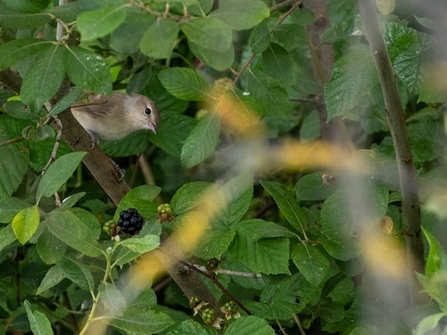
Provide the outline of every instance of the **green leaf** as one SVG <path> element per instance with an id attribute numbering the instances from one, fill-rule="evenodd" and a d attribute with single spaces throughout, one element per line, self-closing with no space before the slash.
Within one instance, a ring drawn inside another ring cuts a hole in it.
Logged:
<path id="1" fill-rule="evenodd" d="M 268 6 L 263 2 L 259 0 L 246 0 L 242 1 L 238 0 L 226 0 L 219 3 L 219 8 L 211 13 L 209 17 L 214 17 L 219 19 L 226 23 L 234 29 L 237 30 L 242 30 L 249 29 L 255 26 L 263 20 L 269 17 L 270 13 Z"/>
<path id="2" fill-rule="evenodd" d="M 135 236 L 131 238 L 125 240 L 120 243 L 120 245 L 129 249 L 134 252 L 137 252 L 141 254 L 148 252 L 158 247 L 160 243 L 160 239 L 159 236 L 153 235 L 146 235 L 141 237 L 139 236 Z"/>
<path id="3" fill-rule="evenodd" d="M 75 85 L 94 92 L 102 94 L 110 94 L 112 91 L 112 81 L 110 71 L 104 59 L 99 54 L 77 47 L 72 47 L 66 52 L 65 63 L 65 68 L 70 79 Z"/>
<path id="4" fill-rule="evenodd" d="M 283 185 L 277 182 L 260 181 L 260 183 L 264 188 L 274 199 L 279 208 L 288 222 L 295 228 L 297 232 L 305 234 L 307 223 L 306 219 L 305 214 L 299 205 L 297 200 L 292 196 L 290 191 L 286 189 Z"/>
<path id="5" fill-rule="evenodd" d="M 447 313 L 447 288 L 444 284 L 447 279 L 447 271 L 440 271 L 430 276 L 426 276 L 420 273 L 416 273 L 417 277 L 423 288 L 426 293 L 438 303 L 439 307 L 442 312 Z"/>
<path id="6" fill-rule="evenodd" d="M 169 58 L 176 43 L 180 29 L 179 25 L 176 21 L 166 18 L 160 18 L 154 22 L 144 34 L 139 45 L 141 52 L 156 59 L 160 59 Z"/>
<path id="7" fill-rule="evenodd" d="M 94 278 L 90 270 L 83 262 L 76 258 L 71 256 L 71 257 L 64 256 L 64 258 L 56 264 L 67 279 L 78 285 L 82 290 L 93 292 L 95 288 Z"/>
<path id="8" fill-rule="evenodd" d="M 101 148 L 108 156 L 115 157 L 127 157 L 133 155 L 138 155 L 143 152 L 147 149 L 150 143 L 148 140 L 148 130 L 141 130 L 133 133 L 127 136 L 123 139 L 115 141 L 106 141 L 99 144 Z"/>
<path id="9" fill-rule="evenodd" d="M 328 197 L 335 192 L 338 186 L 335 180 L 331 180 L 326 183 L 323 179 L 324 172 L 315 172 L 304 176 L 299 179 L 295 186 L 295 190 L 297 198 L 301 200 L 309 201 L 313 201 L 324 200 Z"/>
<path id="10" fill-rule="evenodd" d="M 250 202 L 253 196 L 253 178 L 248 174 L 242 174 L 231 179 L 218 190 L 221 192 L 221 203 L 224 207 L 217 215 L 214 219 L 213 225 L 217 225 L 222 227 L 229 228 L 241 219 L 247 211 L 250 205 Z"/>
<path id="11" fill-rule="evenodd" d="M 89 227 L 72 212 L 69 210 L 62 212 L 53 212 L 47 215 L 46 223 L 50 232 L 66 244 L 84 254 L 91 257 L 96 257 L 101 255 L 102 253 L 100 246 L 94 237 L 92 232 Z"/>
<path id="12" fill-rule="evenodd" d="M 230 251 L 235 258 L 253 271 L 268 274 L 291 274 L 288 268 L 289 262 L 289 240 L 285 238 L 267 238 L 254 241 L 253 236 L 260 227 L 272 224 L 259 219 L 251 219 L 242 221 L 235 225 L 236 231 L 236 235 L 234 240 L 230 247 Z"/>
<path id="13" fill-rule="evenodd" d="M 209 191 L 210 187 L 213 187 L 213 184 L 207 182 L 199 181 L 183 184 L 176 192 L 172 198 L 170 204 L 171 208 L 173 212 L 176 216 L 183 214 L 193 209 L 200 204 L 199 201 L 204 201 L 203 196 Z M 1 214 L 1 208 L 0 211 Z"/>
<path id="14" fill-rule="evenodd" d="M 54 334 L 50 322 L 44 313 L 37 311 L 38 310 L 32 311 L 31 309 L 31 305 L 28 300 L 25 300 L 24 303 L 28 320 L 29 320 L 30 328 L 34 335 L 49 335 Z"/>
<path id="15" fill-rule="evenodd" d="M 77 19 L 77 27 L 81 34 L 82 41 L 91 41 L 100 37 L 102 37 L 110 33 L 123 23 L 126 17 L 126 5 L 120 6 L 105 6 L 93 11 L 87 11 L 80 14 Z"/>
<path id="16" fill-rule="evenodd" d="M 23 80 L 23 84 L 21 88 L 21 98 L 24 103 L 30 105 L 33 111 L 38 111 L 44 103 L 50 100 L 58 91 L 65 75 L 65 71 L 63 63 L 65 48 L 58 45 L 54 45 L 43 52 L 41 56 L 31 69 L 27 73 Z"/>
<path id="17" fill-rule="evenodd" d="M 298 269 L 309 282 L 314 286 L 318 286 L 321 282 L 327 278 L 329 271 L 329 262 L 322 252 L 318 248 L 314 246 L 307 245 L 303 243 L 300 243 L 293 246 L 291 253 L 291 258 L 294 263 Z"/>
<path id="18" fill-rule="evenodd" d="M 17 101 L 13 100 L 14 101 L 7 101 L 5 105 L 5 112 L 10 116 L 14 118 L 26 120 L 31 120 L 35 122 L 39 121 L 39 117 L 35 112 L 35 110 L 31 110 L 29 106 L 25 104 L 21 101 Z"/>
<path id="19" fill-rule="evenodd" d="M 58 191 L 61 186 L 67 181 L 76 169 L 86 154 L 86 152 L 75 152 L 64 155 L 56 160 L 48 169 L 40 181 L 37 189 L 36 196 L 37 202 L 39 202 L 42 196 L 48 197 L 51 196 Z"/>
<path id="20" fill-rule="evenodd" d="M 425 237 L 429 245 L 429 252 L 425 266 L 425 275 L 430 276 L 440 271 L 447 271 L 447 256 L 443 249 L 441 245 L 433 235 L 429 233 L 426 229 L 422 228 Z"/>
<path id="21" fill-rule="evenodd" d="M 421 64 L 429 62 L 432 52 L 433 39 L 427 34 L 421 33 L 416 30 L 406 26 L 399 22 L 387 22 L 383 33 L 393 67 L 397 75 L 405 85 L 410 92 L 417 93 L 423 80 Z"/>
<path id="22" fill-rule="evenodd" d="M 156 21 L 156 17 L 145 12 L 128 12 L 125 21 L 116 29 L 110 34 L 110 47 L 123 54 L 131 54 L 138 51 L 140 42 L 148 28 Z M 139 92 L 141 91 L 131 90 L 133 92 Z"/>
<path id="23" fill-rule="evenodd" d="M 194 18 L 184 22 L 181 26 L 182 31 L 184 32 L 188 40 L 204 48 L 214 50 L 218 52 L 226 52 L 230 47 L 233 39 L 231 27 L 226 24 L 217 18 L 207 17 L 201 18 Z"/>
<path id="24" fill-rule="evenodd" d="M 0 229 L 0 252 L 11 244 L 15 241 L 16 241 L 16 236 L 12 228 L 12 226 L 11 224 L 7 226 Z"/>
<path id="25" fill-rule="evenodd" d="M 204 235 L 201 239 L 198 245 L 194 250 L 196 255 L 203 259 L 208 259 L 215 258 L 220 259 L 222 255 L 226 252 L 229 246 L 233 240 L 237 232 L 231 228 L 226 230 L 219 229 L 215 229 L 207 230 Z"/>
<path id="26" fill-rule="evenodd" d="M 239 318 L 230 324 L 225 331 L 225 335 L 253 334 L 260 335 L 273 335 L 276 333 L 273 329 L 268 323 L 267 321 L 263 319 L 256 316 L 248 316 Z"/>
<path id="27" fill-rule="evenodd" d="M 220 129 L 220 117 L 215 113 L 209 113 L 200 119 L 192 131 L 186 139 L 183 146 L 181 156 L 182 165 L 186 168 L 190 168 L 201 163 L 211 155 L 214 153 L 219 139 Z"/>
<path id="28" fill-rule="evenodd" d="M 3 27 L 7 28 L 18 29 L 29 29 L 38 27 L 44 25 L 51 20 L 51 16 L 47 13 L 20 13 L 15 10 L 7 8 L 4 4 L 0 2 L 0 23 Z"/>
<path id="29" fill-rule="evenodd" d="M 166 334 L 169 335 L 217 335 L 217 332 L 213 329 L 209 327 L 205 328 L 200 324 L 192 319 L 188 319 L 190 320 L 185 320 L 178 326 Z"/>
<path id="30" fill-rule="evenodd" d="M 0 71 L 5 69 L 34 54 L 48 47 L 52 42 L 39 39 L 27 38 L 10 41 L 1 45 L 0 46 Z"/>
<path id="31" fill-rule="evenodd" d="M 191 52 L 199 58 L 202 62 L 215 69 L 219 71 L 223 71 L 227 69 L 234 63 L 235 57 L 234 47 L 232 43 L 229 49 L 223 52 L 219 52 L 215 50 L 211 49 L 204 48 L 199 45 L 193 43 L 193 42 L 189 41 L 189 45 Z"/>
<path id="32" fill-rule="evenodd" d="M 100 300 L 112 316 L 122 316 L 127 306 L 126 302 L 122 294 L 116 287 L 114 284 L 103 282 L 98 287 L 98 292 L 100 295 Z"/>
<path id="33" fill-rule="evenodd" d="M 3 3 L 12 9 L 23 13 L 35 13 L 43 10 L 48 7 L 51 1 L 52 0 L 3 0 Z"/>
<path id="34" fill-rule="evenodd" d="M 309 35 L 305 28 L 299 24 L 295 24 L 283 23 L 276 28 L 273 32 L 274 38 L 287 50 L 292 52 L 296 52 L 296 49 L 304 46 L 308 44 Z"/>
<path id="35" fill-rule="evenodd" d="M 12 197 L 7 198 L 3 199 L 0 203 L 0 223 L 10 223 L 20 210 L 24 209 L 31 206 L 30 204 L 20 199 Z"/>
<path id="36" fill-rule="evenodd" d="M 65 253 L 68 246 L 60 240 L 55 236 L 46 228 L 39 236 L 36 245 L 36 249 L 39 255 L 43 262 L 47 264 L 54 264 L 61 260 Z"/>
<path id="37" fill-rule="evenodd" d="M 358 46 L 345 56 L 342 57 L 335 62 L 330 81 L 324 87 L 324 94 L 328 112 L 327 122 L 337 116 L 346 116 L 361 102 L 365 99 L 365 95 L 378 83 L 378 77 L 371 53 L 367 46 Z"/>
<path id="38" fill-rule="evenodd" d="M 273 78 L 277 80 L 286 86 L 291 86 L 296 82 L 298 69 L 296 64 L 290 55 L 289 52 L 279 45 L 272 42 L 269 46 L 262 54 L 261 64 L 264 72 Z"/>
<path id="39" fill-rule="evenodd" d="M 155 217 L 156 213 L 156 209 L 157 205 L 151 201 L 160 193 L 161 189 L 160 187 L 152 185 L 143 185 L 134 188 L 127 193 L 121 200 L 119 205 L 115 212 L 113 220 L 116 221 L 118 220 L 120 212 L 129 208 L 136 208 L 142 216 L 146 218 Z"/>
<path id="40" fill-rule="evenodd" d="M 270 35 L 266 20 L 265 20 L 256 26 L 255 26 L 250 35 L 249 40 L 248 42 L 250 46 L 253 53 L 257 54 L 261 53 L 267 49 L 270 44 Z"/>
<path id="41" fill-rule="evenodd" d="M 280 82 L 265 73 L 255 69 L 245 71 L 246 86 L 245 90 L 259 102 L 263 108 L 266 116 L 281 116 L 288 115 L 291 108 L 288 99 L 287 92 Z"/>
<path id="42" fill-rule="evenodd" d="M 130 333 L 149 334 L 159 333 L 174 323 L 170 317 L 163 313 L 157 312 L 143 307 L 130 307 L 132 308 L 127 308 L 123 315 L 112 318 L 108 318 L 107 316 L 103 316 L 101 320 L 105 323 Z"/>
<path id="43" fill-rule="evenodd" d="M 17 238 L 21 244 L 25 244 L 33 236 L 37 229 L 39 225 L 40 221 L 39 210 L 36 204 L 33 206 L 19 211 L 12 221 L 12 227 Z"/>
<path id="44" fill-rule="evenodd" d="M 59 266 L 55 265 L 49 269 L 46 273 L 39 286 L 36 291 L 36 295 L 39 295 L 49 289 L 53 287 L 59 283 L 64 279 L 65 279 L 65 276 L 63 272 Z"/>
<path id="45" fill-rule="evenodd" d="M 171 68 L 160 71 L 159 78 L 162 84 L 169 93 L 180 99 L 188 101 L 203 101 L 207 98 L 207 94 L 209 87 L 205 80 L 197 74 L 194 70 L 186 68 Z"/>
<path id="46" fill-rule="evenodd" d="M 413 335 L 423 335 L 430 331 L 435 329 L 439 325 L 440 321 L 443 317 L 447 316 L 446 313 L 438 313 L 431 315 L 424 318 L 420 321 L 413 333 Z"/>
<path id="47" fill-rule="evenodd" d="M 53 107 L 50 112 L 48 116 L 54 116 L 62 112 L 70 107 L 72 103 L 78 100 L 83 91 L 82 89 L 78 87 L 74 87 L 74 88 L 70 90 L 71 91 L 57 101 L 57 102 Z"/>
<path id="48" fill-rule="evenodd" d="M 314 23 L 315 19 L 315 15 L 313 11 L 311 9 L 305 8 L 298 8 L 292 12 L 290 16 L 293 23 L 300 24 L 298 25 L 305 26 L 310 25 Z"/>

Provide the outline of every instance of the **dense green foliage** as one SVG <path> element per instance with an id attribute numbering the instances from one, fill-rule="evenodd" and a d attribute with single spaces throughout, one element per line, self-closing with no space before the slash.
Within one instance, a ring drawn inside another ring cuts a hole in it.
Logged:
<path id="1" fill-rule="evenodd" d="M 58 1 L 0 0 L 0 100 L 3 107 L 0 117 L 0 334 L 73 334 L 127 334 L 409 334 L 442 333 L 447 310 L 446 272 L 445 146 L 443 62 L 436 52 L 431 21 L 398 7 L 393 14 L 377 14 L 397 79 L 421 189 L 423 234 L 427 245 L 425 273 L 415 276 L 433 301 L 412 305 L 407 280 L 404 232 L 402 224 L 402 204 L 392 139 L 388 128 L 381 88 L 373 58 L 362 31 L 364 27 L 353 0 L 327 1 L 330 26 L 321 36 L 322 45 L 313 45 L 308 34 L 316 16 L 297 1 L 281 7 L 273 0 L 121 0 L 79 0 L 60 5 Z M 125 180 L 133 187 L 116 207 L 81 163 L 86 152 L 73 152 L 66 143 L 57 139 L 58 129 L 50 122 L 83 96 L 85 90 L 108 94 L 114 89 L 149 95 L 161 110 L 161 122 L 157 134 L 138 132 L 119 142 L 101 143 L 101 149 L 126 169 Z M 164 277 L 145 277 L 146 286 L 133 283 L 143 255 L 153 255 L 172 235 L 183 246 L 183 265 L 200 272 L 200 281 L 193 284 L 207 289 L 223 308 L 217 311 L 199 297 L 190 297 L 179 284 Z M 343 120 L 353 152 L 330 155 L 333 147 L 317 142 L 329 120 Z M 147 222 L 136 236 L 111 233 L 121 211 L 135 207 Z M 317 49 L 332 44 L 335 57 L 330 78 L 322 79 Z M 320 125 L 319 112 L 323 100 L 328 115 Z M 60 96 L 68 77 L 72 89 Z M 196 228 L 200 218 L 205 218 L 207 229 Z M 146 184 L 148 173 L 158 186 Z"/>

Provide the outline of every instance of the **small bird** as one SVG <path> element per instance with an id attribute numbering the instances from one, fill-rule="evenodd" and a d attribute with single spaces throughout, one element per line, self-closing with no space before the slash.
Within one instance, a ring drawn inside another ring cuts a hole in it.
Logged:
<path id="1" fill-rule="evenodd" d="M 129 95 L 118 92 L 113 92 L 110 96 L 95 94 L 89 95 L 87 101 L 76 103 L 72 105 L 71 110 L 72 114 L 88 133 L 93 137 L 96 142 L 118 140 L 122 139 L 136 131 L 143 129 L 147 129 L 156 134 L 158 124 L 160 120 L 159 110 L 153 101 L 147 97 L 142 95 L 133 93 Z"/>

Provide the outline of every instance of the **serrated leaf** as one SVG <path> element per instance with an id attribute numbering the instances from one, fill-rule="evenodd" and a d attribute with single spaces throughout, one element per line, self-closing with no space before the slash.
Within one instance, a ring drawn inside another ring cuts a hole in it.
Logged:
<path id="1" fill-rule="evenodd" d="M 161 18 L 154 22 L 144 34 L 139 45 L 141 52 L 156 59 L 162 59 L 170 57 L 171 54 L 176 42 L 180 28 L 179 24 L 175 21 L 167 18 Z"/>
<path id="2" fill-rule="evenodd" d="M 205 80 L 197 74 L 194 70 L 186 68 L 171 68 L 160 71 L 159 78 L 162 84 L 169 93 L 180 99 L 188 101 L 202 101 L 206 99 L 208 93 L 209 87 Z"/>
<path id="3" fill-rule="evenodd" d="M 256 54 L 261 53 L 267 49 L 270 44 L 270 34 L 269 29 L 267 25 L 266 19 L 259 24 L 255 26 L 250 35 L 249 40 L 248 42 L 252 50 L 252 52 Z"/>
<path id="4" fill-rule="evenodd" d="M 335 180 L 331 180 L 327 182 L 324 182 L 323 177 L 324 173 L 320 172 L 315 172 L 304 176 L 299 179 L 295 186 L 296 197 L 301 200 L 311 201 L 324 200 L 329 196 L 335 192 L 338 186 Z"/>
<path id="5" fill-rule="evenodd" d="M 253 271 L 268 274 L 291 274 L 288 268 L 289 258 L 289 240 L 285 238 L 267 238 L 259 240 L 254 240 L 253 237 L 259 227 L 268 223 L 259 219 L 252 219 L 243 221 L 235 225 L 236 235 L 234 240 L 230 247 L 230 251 L 241 263 L 249 268 Z"/>
<path id="6" fill-rule="evenodd" d="M 126 5 L 120 6 L 105 6 L 93 11 L 87 11 L 80 14 L 77 19 L 77 27 L 81 34 L 82 41 L 90 41 L 100 37 L 102 37 L 110 33 L 123 23 L 126 17 Z"/>
<path id="7" fill-rule="evenodd" d="M 255 26 L 270 15 L 270 12 L 267 4 L 259 0 L 246 0 L 242 1 L 238 0 L 226 0 L 219 3 L 219 8 L 211 13 L 209 17 L 215 17 L 223 21 L 236 30 L 242 30 L 249 29 Z"/>
<path id="8" fill-rule="evenodd" d="M 28 300 L 25 300 L 24 303 L 28 320 L 29 320 L 30 328 L 34 335 L 49 335 L 54 334 L 50 322 L 44 313 L 37 311 L 38 310 L 32 311 L 31 309 L 31 305 Z"/>
<path id="9" fill-rule="evenodd" d="M 273 335 L 276 333 L 273 329 L 268 323 L 267 321 L 263 319 L 256 316 L 248 316 L 239 318 L 230 324 L 225 331 L 225 335 L 253 334 L 260 335 Z"/>
<path id="10" fill-rule="evenodd" d="M 153 235 L 146 235 L 141 237 L 137 236 L 127 239 L 121 242 L 120 245 L 131 250 L 131 251 L 140 253 L 141 254 L 148 252 L 158 247 L 160 243 L 160 239 L 159 236 Z"/>
<path id="11" fill-rule="evenodd" d="M 265 73 L 255 69 L 249 71 L 245 71 L 246 85 L 246 91 L 258 101 L 262 107 L 266 116 L 272 116 L 274 117 L 288 115 L 291 108 L 288 99 L 288 95 L 286 90 L 279 81 L 271 77 Z"/>
<path id="12" fill-rule="evenodd" d="M 313 246 L 302 243 L 293 246 L 291 253 L 291 258 L 294 263 L 298 269 L 303 275 L 313 286 L 317 286 L 324 280 L 325 280 L 329 272 L 329 267 L 330 265 L 327 259 L 319 249 Z"/>
<path id="13" fill-rule="evenodd" d="M 193 209 L 199 205 L 198 200 L 204 201 L 203 200 L 204 193 L 208 191 L 210 187 L 214 185 L 208 182 L 198 181 L 189 183 L 183 184 L 176 192 L 172 198 L 170 204 L 171 208 L 173 212 L 176 216 L 183 214 Z M 1 212 L 1 206 L 0 208 L 0 214 Z"/>
<path id="14" fill-rule="evenodd" d="M 64 155 L 56 160 L 48 169 L 40 181 L 37 189 L 36 196 L 37 202 L 39 202 L 42 196 L 48 197 L 52 195 L 57 192 L 62 185 L 67 181 L 76 169 L 86 154 L 86 152 L 75 152 Z"/>
<path id="15" fill-rule="evenodd" d="M 148 140 L 148 130 L 141 130 L 133 133 L 127 136 L 123 139 L 115 141 L 106 141 L 99 144 L 101 148 L 108 156 L 115 157 L 127 157 L 133 155 L 138 155 L 145 151 L 150 143 Z"/>
<path id="16" fill-rule="evenodd" d="M 215 113 L 205 115 L 199 120 L 192 131 L 186 139 L 183 146 L 181 156 L 182 165 L 186 168 L 190 168 L 199 164 L 209 157 L 215 150 L 219 139 L 220 131 L 220 117 Z"/>
<path id="17" fill-rule="evenodd" d="M 103 58 L 99 54 L 77 47 L 72 47 L 66 52 L 65 63 L 65 68 L 70 79 L 75 85 L 94 92 L 102 94 L 110 94 L 112 91 L 112 80 L 109 68 Z"/>
<path id="18" fill-rule="evenodd" d="M 229 49 L 232 42 L 232 28 L 217 18 L 207 17 L 197 18 L 188 20 L 181 25 L 181 28 L 188 40 L 204 48 L 214 50 L 218 52 L 225 52 Z"/>
<path id="19" fill-rule="evenodd" d="M 281 184 L 277 182 L 259 181 L 264 188 L 274 199 L 276 203 L 288 222 L 295 228 L 297 232 L 305 234 L 307 224 L 305 215 L 298 203 L 298 200 L 294 198 L 288 190 Z"/>
<path id="20" fill-rule="evenodd" d="M 28 38 L 24 38 L 11 41 L 0 45 L 0 71 L 13 65 L 26 58 L 50 46 L 52 42 L 38 39 Z"/>
<path id="21" fill-rule="evenodd" d="M 273 78 L 288 86 L 292 85 L 296 82 L 298 69 L 296 64 L 290 55 L 289 52 L 279 45 L 272 42 L 269 46 L 262 54 L 261 64 L 264 72 L 269 75 Z"/>
<path id="22" fill-rule="evenodd" d="M 122 316 L 127 306 L 126 302 L 122 294 L 116 287 L 116 286 L 110 283 L 105 282 L 98 285 L 98 292 L 100 295 L 100 300 L 112 316 Z M 109 313 L 106 314 L 109 315 Z"/>
<path id="23" fill-rule="evenodd" d="M 95 239 L 92 232 L 84 222 L 78 218 L 75 214 L 70 211 L 66 211 L 62 212 L 53 212 L 47 215 L 46 223 L 50 232 L 66 244 L 84 254 L 91 257 L 96 257 L 102 255 L 102 250 L 99 244 Z"/>
<path id="24" fill-rule="evenodd" d="M 378 83 L 378 77 L 371 53 L 368 47 L 364 46 L 359 46 L 352 51 L 335 62 L 330 81 L 324 87 L 324 94 L 328 112 L 327 121 L 338 116 L 346 116 L 361 102 L 365 99 L 365 95 L 372 89 L 374 85 Z"/>
<path id="25" fill-rule="evenodd" d="M 136 208 L 142 216 L 148 218 L 155 217 L 156 213 L 156 209 L 157 205 L 151 201 L 160 193 L 161 189 L 160 187 L 152 185 L 143 185 L 134 188 L 127 193 L 121 200 L 119 205 L 115 212 L 113 220 L 116 221 L 119 219 L 120 212 L 129 208 Z"/>
<path id="26" fill-rule="evenodd" d="M 29 240 L 33 235 L 36 231 L 39 225 L 40 221 L 39 210 L 36 204 L 33 206 L 19 211 L 12 221 L 12 227 L 17 238 L 22 245 L 29 241 Z"/>
<path id="27" fill-rule="evenodd" d="M 167 335 L 217 335 L 217 332 L 213 329 L 209 327 L 205 328 L 200 324 L 194 320 L 190 319 L 191 320 L 185 320 L 181 322 L 179 326 L 167 333 Z"/>
<path id="28" fill-rule="evenodd" d="M 21 98 L 24 103 L 30 105 L 32 110 L 36 112 L 41 108 L 43 104 L 49 100 L 55 95 L 63 81 L 65 75 L 65 71 L 63 63 L 65 51 L 64 47 L 58 45 L 54 45 L 43 52 L 41 56 L 31 69 L 29 70 L 24 78 L 21 90 Z"/>
<path id="29" fill-rule="evenodd" d="M 208 259 L 215 258 L 220 259 L 222 255 L 226 252 L 229 246 L 233 240 L 236 233 L 235 229 L 229 229 L 225 230 L 213 229 L 206 231 L 204 235 L 201 239 L 198 245 L 195 249 L 195 254 L 204 259 Z"/>
<path id="30" fill-rule="evenodd" d="M 248 174 L 242 174 L 231 179 L 219 189 L 222 198 L 220 199 L 221 203 L 224 207 L 217 215 L 213 224 L 222 226 L 226 228 L 230 228 L 234 224 L 238 222 L 248 210 L 253 194 L 253 178 Z"/>
<path id="31" fill-rule="evenodd" d="M 101 321 L 112 326 L 130 333 L 149 334 L 159 333 L 175 322 L 170 317 L 163 313 L 157 312 L 146 308 L 136 307 L 134 308 L 127 308 L 123 315 L 114 318 L 102 317 Z"/>

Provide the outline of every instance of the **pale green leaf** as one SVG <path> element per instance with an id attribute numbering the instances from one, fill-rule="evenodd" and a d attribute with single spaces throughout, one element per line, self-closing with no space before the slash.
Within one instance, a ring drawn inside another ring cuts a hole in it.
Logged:
<path id="1" fill-rule="evenodd" d="M 159 236 L 153 235 L 146 235 L 141 237 L 139 236 L 135 236 L 131 238 L 129 238 L 121 242 L 120 245 L 131 250 L 131 251 L 140 253 L 141 254 L 148 252 L 158 247 L 160 243 L 160 239 Z"/>
<path id="2" fill-rule="evenodd" d="M 193 69 L 183 68 L 171 68 L 160 71 L 159 78 L 162 84 L 169 93 L 180 99 L 190 101 L 202 101 L 206 99 L 208 93 L 209 87 L 205 80 L 196 73 Z"/>
<path id="3" fill-rule="evenodd" d="M 50 100 L 57 92 L 65 76 L 65 71 L 63 63 L 65 51 L 64 47 L 58 45 L 54 45 L 43 52 L 41 56 L 28 72 L 24 78 L 21 90 L 21 98 L 24 103 L 31 106 L 31 110 L 38 111 L 44 103 Z"/>
<path id="4" fill-rule="evenodd" d="M 12 219 L 12 227 L 17 238 L 21 244 L 26 244 L 36 231 L 39 225 L 40 221 L 39 210 L 36 204 L 34 206 L 26 208 L 18 212 L 16 216 Z"/>
<path id="5" fill-rule="evenodd" d="M 447 316 L 446 313 L 438 313 L 431 315 L 424 318 L 420 321 L 413 333 L 413 335 L 424 335 L 428 333 L 430 331 L 436 328 L 440 323 L 441 319 Z"/>
<path id="6" fill-rule="evenodd" d="M 110 33 L 123 23 L 126 17 L 126 6 L 105 6 L 93 11 L 87 11 L 80 14 L 77 19 L 77 27 L 81 34 L 82 41 L 90 41 L 100 37 L 102 37 Z"/>
<path id="7" fill-rule="evenodd" d="M 39 202 L 42 196 L 48 197 L 52 195 L 57 192 L 62 185 L 67 181 L 76 169 L 86 154 L 86 152 L 74 152 L 62 156 L 55 161 L 48 169 L 40 181 L 37 189 L 36 196 L 37 202 Z"/>
<path id="8" fill-rule="evenodd" d="M 293 246 L 291 253 L 291 258 L 294 263 L 298 269 L 304 276 L 313 286 L 317 286 L 324 280 L 325 280 L 329 272 L 329 267 L 330 265 L 328 259 L 324 255 L 317 247 L 309 245 L 302 243 L 300 243 Z"/>
<path id="9" fill-rule="evenodd" d="M 335 62 L 330 81 L 324 87 L 324 94 L 328 112 L 327 122 L 336 116 L 347 116 L 360 102 L 364 101 L 367 94 L 378 82 L 378 78 L 371 52 L 367 46 L 358 46 L 346 55 L 340 58 Z"/>
<path id="10" fill-rule="evenodd" d="M 144 34 L 139 45 L 141 52 L 156 59 L 162 59 L 170 57 L 171 54 L 176 42 L 180 28 L 178 23 L 176 21 L 166 18 L 160 18 L 152 24 Z"/>
<path id="11" fill-rule="evenodd" d="M 94 237 L 92 232 L 88 226 L 73 213 L 69 210 L 62 212 L 53 212 L 47 215 L 46 223 L 50 232 L 66 244 L 84 254 L 91 257 L 96 257 L 102 254 L 102 251 L 99 244 Z"/>
<path id="12" fill-rule="evenodd" d="M 223 21 L 236 30 L 242 30 L 249 29 L 255 26 L 270 15 L 269 9 L 266 3 L 260 0 L 246 0 L 242 1 L 238 0 L 224 0 L 219 2 L 219 8 L 211 13 L 209 17 L 215 17 Z"/>
<path id="13" fill-rule="evenodd" d="M 104 305 L 108 311 L 112 316 L 122 316 L 127 306 L 126 302 L 121 292 L 117 289 L 115 285 L 110 283 L 105 282 L 100 284 L 98 288 L 98 292 L 100 295 L 100 300 Z"/>
<path id="14" fill-rule="evenodd" d="M 230 47 L 233 39 L 232 28 L 217 18 L 207 17 L 200 18 L 194 18 L 184 22 L 181 26 L 182 31 L 184 32 L 188 40 L 204 48 L 214 50 L 218 52 L 226 52 Z"/>
<path id="15" fill-rule="evenodd" d="M 40 312 L 36 310 L 32 312 L 31 305 L 28 300 L 25 300 L 24 303 L 28 320 L 29 320 L 30 328 L 34 335 L 49 335 L 54 334 L 50 322 L 44 313 Z"/>
<path id="16" fill-rule="evenodd" d="M 88 90 L 103 94 L 110 94 L 112 91 L 112 80 L 109 67 L 101 56 L 97 53 L 77 47 L 72 47 L 66 52 L 65 63 L 65 68 L 70 79 L 75 85 Z"/>
<path id="17" fill-rule="evenodd" d="M 208 114 L 201 118 L 196 125 L 185 141 L 182 150 L 181 157 L 182 165 L 186 168 L 190 168 L 199 164 L 212 155 L 216 148 L 219 139 L 220 129 L 220 117 L 214 113 L 212 114 Z"/>
<path id="18" fill-rule="evenodd" d="M 290 274 L 289 267 L 289 240 L 285 238 L 268 238 L 257 240 L 253 240 L 253 235 L 261 225 L 272 224 L 259 219 L 250 219 L 238 223 L 235 227 L 237 232 L 234 240 L 230 247 L 230 251 L 241 263 L 249 268 L 253 271 L 268 274 Z"/>
<path id="19" fill-rule="evenodd" d="M 268 323 L 267 321 L 262 318 L 255 316 L 248 316 L 239 318 L 230 324 L 225 331 L 225 335 L 235 335 L 246 334 L 267 335 L 275 335 L 275 331 L 273 329 Z"/>
<path id="20" fill-rule="evenodd" d="M 426 261 L 425 268 L 425 274 L 428 276 L 432 275 L 439 271 L 447 271 L 447 256 L 441 245 L 435 237 L 426 230 L 427 229 L 422 228 L 425 237 L 429 245 L 429 253 Z"/>
<path id="21" fill-rule="evenodd" d="M 213 184 L 207 182 L 199 181 L 183 184 L 176 192 L 172 198 L 170 204 L 172 210 L 175 215 L 180 215 L 192 210 L 199 205 L 199 201 L 203 202 L 205 193 L 210 190 L 210 187 L 213 187 Z"/>
<path id="22" fill-rule="evenodd" d="M 12 228 L 12 226 L 11 224 L 0 229 L 0 251 L 1 251 L 7 247 L 15 241 L 16 241 L 16 237 Z"/>

